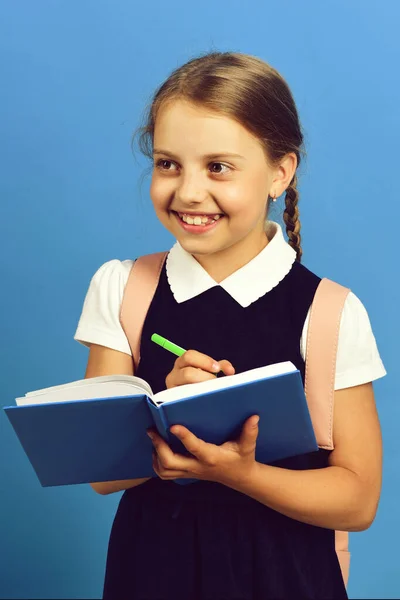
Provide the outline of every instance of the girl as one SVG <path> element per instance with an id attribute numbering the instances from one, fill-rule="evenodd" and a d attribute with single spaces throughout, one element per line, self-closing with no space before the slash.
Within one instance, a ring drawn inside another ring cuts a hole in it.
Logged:
<path id="1" fill-rule="evenodd" d="M 212 378 L 220 368 L 226 375 L 285 360 L 293 361 L 304 377 L 309 310 L 320 278 L 301 265 L 300 229 L 296 172 L 300 163 L 303 138 L 292 94 L 278 72 L 259 59 L 244 54 L 215 52 L 192 60 L 174 72 L 156 93 L 141 138 L 141 149 L 154 160 L 150 193 L 158 219 L 177 238 L 165 264 L 143 328 L 140 365 L 135 373 L 149 382 L 153 391 Z M 218 447 L 204 442 L 178 424 L 171 429 L 193 456 L 176 455 L 156 433 L 152 432 L 156 478 L 91 484 L 100 495 L 124 490 L 112 528 L 109 545 L 103 597 L 107 599 L 242 600 L 276 598 L 347 598 L 334 546 L 334 530 L 360 531 L 370 527 L 377 509 L 381 482 L 381 439 L 371 382 L 385 374 L 365 308 L 351 292 L 344 307 L 340 330 L 335 383 L 334 452 L 323 450 L 268 466 L 256 463 L 257 416 L 245 422 L 240 439 Z M 104 264 L 92 278 L 75 338 L 90 347 L 86 377 L 135 372 L 130 347 L 119 321 L 119 309 L 132 262 L 114 260 Z M 191 350 L 178 359 L 148 341 L 155 331 Z M 289 242 L 285 242 L 280 225 L 267 219 L 270 203 L 285 192 L 284 219 Z M 200 481 L 186 486 L 177 485 L 173 479 L 194 478 Z"/>

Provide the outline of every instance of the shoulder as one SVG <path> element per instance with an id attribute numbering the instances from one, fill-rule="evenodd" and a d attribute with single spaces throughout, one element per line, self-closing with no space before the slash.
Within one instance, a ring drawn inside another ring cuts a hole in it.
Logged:
<path id="1" fill-rule="evenodd" d="M 379 378 L 386 374 L 378 349 L 368 313 L 363 303 L 354 293 L 350 292 L 346 299 L 343 310 L 340 327 L 336 368 L 336 389 L 341 389 L 369 382 Z"/>
<path id="2" fill-rule="evenodd" d="M 296 304 L 301 297 L 305 305 L 302 309 L 307 309 L 311 304 L 317 289 L 322 278 L 313 272 L 304 265 L 296 261 L 295 261 L 290 272 L 287 283 L 290 289 L 285 291 L 290 293 L 292 299 Z"/>
<path id="3" fill-rule="evenodd" d="M 98 291 L 106 292 L 114 294 L 124 290 L 127 281 L 134 261 L 132 260 L 124 260 L 112 259 L 99 267 L 92 277 L 89 288 Z"/>
<path id="4" fill-rule="evenodd" d="M 119 311 L 127 281 L 134 261 L 113 259 L 101 265 L 94 274 L 91 279 L 85 300 L 84 309 L 88 303 L 91 305 L 91 309 L 95 308 L 103 313 L 111 310 L 119 315 Z"/>
<path id="5" fill-rule="evenodd" d="M 292 276 L 295 281 L 311 281 L 319 283 L 321 281 L 321 277 L 320 277 L 314 273 L 307 267 L 302 263 L 295 261 L 292 267 Z"/>
<path id="6" fill-rule="evenodd" d="M 129 354 L 131 353 L 128 342 L 120 323 L 120 312 L 122 300 L 127 281 L 134 261 L 130 260 L 122 260 L 113 259 L 100 266 L 92 277 L 87 291 L 78 325 L 74 339 L 87 346 L 92 343 L 108 347 Z"/>
<path id="7" fill-rule="evenodd" d="M 335 390 L 351 387 L 373 381 L 384 376 L 386 372 L 379 354 L 376 341 L 367 310 L 362 302 L 351 290 L 345 300 L 341 317 L 337 353 L 335 384 Z M 310 310 L 304 325 L 301 342 L 302 354 L 306 361 L 306 347 Z"/>

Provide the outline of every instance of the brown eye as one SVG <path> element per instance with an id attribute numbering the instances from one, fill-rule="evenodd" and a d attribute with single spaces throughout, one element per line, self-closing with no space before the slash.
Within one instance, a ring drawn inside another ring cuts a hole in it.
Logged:
<path id="1" fill-rule="evenodd" d="M 211 163 L 211 169 L 213 174 L 221 175 L 222 174 L 226 174 L 230 169 L 229 167 L 221 163 L 215 162 L 213 163 Z M 227 171 L 219 170 L 214 170 L 215 165 L 216 166 L 219 167 L 222 169 L 227 169 Z"/>
<path id="2" fill-rule="evenodd" d="M 170 171 L 169 165 L 175 164 L 171 161 L 166 159 L 161 159 L 156 162 L 157 169 L 158 168 L 164 171 Z"/>

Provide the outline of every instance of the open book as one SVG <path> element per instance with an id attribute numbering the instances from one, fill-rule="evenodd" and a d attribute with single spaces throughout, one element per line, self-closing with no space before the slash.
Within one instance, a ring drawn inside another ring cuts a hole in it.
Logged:
<path id="1" fill-rule="evenodd" d="M 153 394 L 148 383 L 136 376 L 116 375 L 86 379 L 27 393 L 24 397 L 16 399 L 16 406 L 9 406 L 4 409 L 42 485 L 47 486 L 107 481 L 155 476 L 152 466 L 152 444 L 145 431 L 154 426 L 176 452 L 186 453 L 182 444 L 169 430 L 170 425 L 179 424 L 187 427 L 196 435 L 207 442 L 221 444 L 238 436 L 245 420 L 253 414 L 260 415 L 256 460 L 263 463 L 271 463 L 291 456 L 308 453 L 318 449 L 305 396 L 300 372 L 289 361 L 203 382 L 176 387 Z"/>
<path id="2" fill-rule="evenodd" d="M 242 373 L 193 384 L 189 384 L 172 388 L 153 394 L 150 385 L 144 380 L 136 376 L 124 375 L 113 375 L 91 378 L 29 392 L 24 397 L 16 399 L 16 404 L 20 406 L 24 405 L 71 401 L 140 395 L 145 395 L 157 406 L 165 402 L 169 402 L 236 386 L 255 381 L 297 371 L 292 362 L 284 362 L 250 370 Z"/>

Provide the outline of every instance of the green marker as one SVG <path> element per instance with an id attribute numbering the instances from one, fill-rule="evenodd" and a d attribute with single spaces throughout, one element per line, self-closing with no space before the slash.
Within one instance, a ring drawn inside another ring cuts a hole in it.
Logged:
<path id="1" fill-rule="evenodd" d="M 157 334 L 153 334 L 151 337 L 151 341 L 152 341 L 179 357 L 183 355 L 186 351 L 186 350 L 169 341 L 163 337 Z"/>

